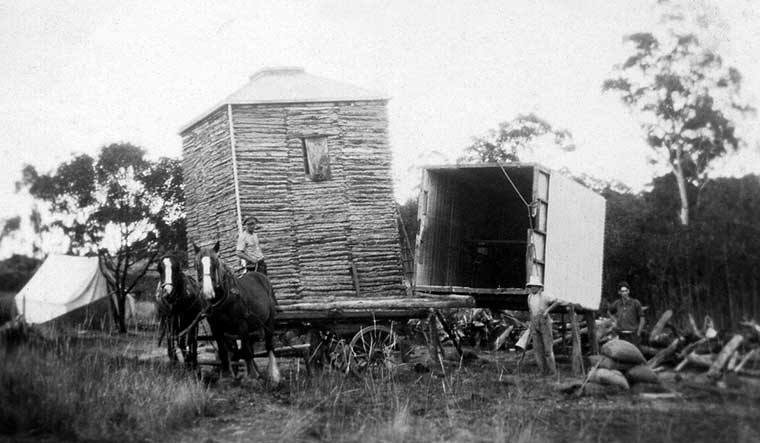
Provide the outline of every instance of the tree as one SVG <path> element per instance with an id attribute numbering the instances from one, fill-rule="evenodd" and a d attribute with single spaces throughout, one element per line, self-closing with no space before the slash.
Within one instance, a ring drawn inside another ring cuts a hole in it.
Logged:
<path id="1" fill-rule="evenodd" d="M 28 165 L 23 169 L 21 185 L 27 187 L 31 195 L 48 203 L 54 220 L 49 227 L 60 229 L 69 239 L 69 252 L 75 254 L 99 254 L 103 265 L 112 276 L 109 280 L 117 299 L 112 307 L 121 332 L 126 332 L 124 309 L 126 297 L 156 259 L 159 249 L 186 250 L 183 185 L 180 160 L 167 158 L 152 161 L 145 158 L 145 150 L 127 143 L 104 145 L 96 158 L 85 154 L 77 155 L 62 164 L 53 173 L 39 174 L 33 166 Z"/>
<path id="2" fill-rule="evenodd" d="M 473 137 L 473 143 L 465 149 L 465 154 L 456 161 L 460 163 L 487 162 L 518 162 L 522 153 L 532 150 L 535 143 L 542 138 L 550 138 L 552 143 L 566 151 L 573 151 L 575 147 L 572 142 L 572 136 L 569 131 L 555 128 L 545 120 L 531 113 L 532 114 L 521 114 L 510 121 L 500 123 L 498 129 L 489 130 L 488 134 L 482 137 Z"/>
<path id="3" fill-rule="evenodd" d="M 675 176 L 681 204 L 679 217 L 682 225 L 689 225 L 690 201 L 687 190 L 687 182 L 699 188 L 707 182 L 710 163 L 730 150 L 737 150 L 739 143 L 731 116 L 736 110 L 740 113 L 750 111 L 749 107 L 742 104 L 739 98 L 741 75 L 735 68 L 726 66 L 717 51 L 702 44 L 698 36 L 698 26 L 689 31 L 686 16 L 669 2 L 661 2 L 665 29 L 661 36 L 645 31 L 624 37 L 624 41 L 631 43 L 632 52 L 623 63 L 615 66 L 616 76 L 604 81 L 602 90 L 617 93 L 624 104 L 636 115 L 645 134 L 647 143 L 658 156 L 652 159 L 653 164 L 667 164 Z"/>

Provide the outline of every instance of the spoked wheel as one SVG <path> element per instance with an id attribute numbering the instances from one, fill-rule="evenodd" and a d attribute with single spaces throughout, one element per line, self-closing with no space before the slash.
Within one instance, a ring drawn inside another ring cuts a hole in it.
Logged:
<path id="1" fill-rule="evenodd" d="M 392 329 L 382 325 L 373 325 L 363 328 L 353 336 L 349 346 L 350 355 L 349 366 L 350 371 L 355 375 L 359 376 L 365 372 L 391 368 L 392 360 L 399 355 L 398 337 Z"/>

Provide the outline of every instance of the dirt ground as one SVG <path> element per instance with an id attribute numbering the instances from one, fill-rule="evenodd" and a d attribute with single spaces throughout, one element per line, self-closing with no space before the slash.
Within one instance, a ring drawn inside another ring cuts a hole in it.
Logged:
<path id="1" fill-rule="evenodd" d="M 273 389 L 258 381 L 219 379 L 209 366 L 202 371 L 213 396 L 213 415 L 197 419 L 193 426 L 179 431 L 168 437 L 168 441 L 179 443 L 203 442 L 292 441 L 431 441 L 481 442 L 494 441 L 542 442 L 547 441 L 672 442 L 758 441 L 760 431 L 760 392 L 718 393 L 692 387 L 696 382 L 709 384 L 696 373 L 661 373 L 664 389 L 658 394 L 608 393 L 592 396 L 577 396 L 560 392 L 559 388 L 574 380 L 566 361 L 560 356 L 560 374 L 556 377 L 537 377 L 535 365 L 527 359 L 519 366 L 516 353 L 477 351 L 469 349 L 467 361 L 447 360 L 443 366 L 410 362 L 399 364 L 376 375 L 362 378 L 344 375 L 327 369 L 308 374 L 300 359 L 280 359 L 284 383 Z M 134 341 L 129 351 L 140 358 L 164 358 L 163 351 L 144 339 Z M 257 359 L 259 367 L 264 368 L 268 362 Z"/>

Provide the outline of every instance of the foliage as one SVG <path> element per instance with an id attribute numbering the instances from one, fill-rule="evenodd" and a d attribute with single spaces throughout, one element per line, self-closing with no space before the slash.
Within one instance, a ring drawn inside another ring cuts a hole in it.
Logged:
<path id="1" fill-rule="evenodd" d="M 651 191 L 636 195 L 609 190 L 604 192 L 607 203 L 607 218 L 605 231 L 604 290 L 614 298 L 616 281 L 627 280 L 632 284 L 634 295 L 656 312 L 672 309 L 682 320 L 688 312 L 698 317 L 709 314 L 724 326 L 735 325 L 743 316 L 760 317 L 760 279 L 756 272 L 760 262 L 760 208 L 760 176 L 750 175 L 740 178 L 723 178 L 712 180 L 700 190 L 692 185 L 688 189 L 690 198 L 696 202 L 692 224 L 684 228 L 675 214 L 680 203 L 675 176 L 670 174 L 656 180 Z"/>
<path id="2" fill-rule="evenodd" d="M 95 158 L 85 154 L 77 155 L 62 164 L 53 173 L 39 174 L 34 167 L 28 165 L 24 168 L 20 185 L 28 187 L 31 195 L 48 203 L 55 220 L 48 227 L 60 229 L 70 240 L 69 252 L 76 254 L 92 254 L 97 251 L 104 257 L 103 264 L 114 275 L 110 282 L 117 296 L 114 312 L 122 332 L 126 330 L 123 319 L 125 298 L 155 259 L 159 249 L 186 250 L 185 223 L 183 211 L 184 197 L 180 161 L 163 157 L 154 162 L 146 158 L 144 149 L 127 143 L 104 146 Z"/>
<path id="3" fill-rule="evenodd" d="M 40 264 L 40 260 L 22 255 L 14 254 L 9 258 L 0 262 L 0 291 L 19 291 L 32 276 Z"/>
<path id="4" fill-rule="evenodd" d="M 0 434 L 19 435 L 30 433 L 55 435 L 58 439 L 85 441 L 131 441 L 151 439 L 190 423 L 198 416 L 208 413 L 210 394 L 197 380 L 172 371 L 164 365 L 153 363 L 142 363 L 122 357 L 112 357 L 107 352 L 109 345 L 104 342 L 78 342 L 68 339 L 62 339 L 57 342 L 34 346 L 28 345 L 11 353 L 0 349 L 0 423 Z"/>
<path id="5" fill-rule="evenodd" d="M 728 151 L 737 149 L 740 141 L 735 131 L 732 115 L 751 110 L 740 101 L 741 74 L 735 68 L 725 66 L 722 58 L 718 53 L 701 42 L 698 34 L 699 29 L 684 29 L 685 15 L 672 13 L 669 2 L 662 2 L 664 30 L 661 36 L 651 32 L 640 32 L 626 36 L 623 40 L 631 44 L 631 53 L 623 63 L 615 66 L 616 76 L 604 81 L 602 90 L 615 92 L 622 101 L 636 116 L 650 146 L 656 154 L 651 162 L 667 165 L 675 175 L 679 188 L 681 207 L 681 224 L 689 224 L 689 201 L 687 197 L 687 183 L 698 187 L 707 180 L 711 162 Z"/>
<path id="6" fill-rule="evenodd" d="M 412 256 L 414 251 L 416 237 L 419 229 L 419 220 L 417 216 L 418 210 L 418 202 L 416 196 L 415 198 L 411 198 L 401 205 L 399 205 L 399 214 L 403 223 L 403 226 L 405 230 L 405 234 L 409 240 Z"/>
<path id="7" fill-rule="evenodd" d="M 545 120 L 531 113 L 532 114 L 521 114 L 510 121 L 500 123 L 497 129 L 492 129 L 483 137 L 474 137 L 471 145 L 465 148 L 464 155 L 458 159 L 457 163 L 490 162 L 520 162 L 520 155 L 533 149 L 535 142 L 548 137 L 553 144 L 566 151 L 573 151 L 575 147 L 572 142 L 572 136 L 569 131 L 555 128 Z"/>

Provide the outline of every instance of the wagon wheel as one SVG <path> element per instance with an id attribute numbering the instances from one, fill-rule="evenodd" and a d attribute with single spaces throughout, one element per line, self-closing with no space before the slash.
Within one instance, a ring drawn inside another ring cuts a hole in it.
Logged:
<path id="1" fill-rule="evenodd" d="M 391 329 L 382 325 L 372 325 L 363 328 L 354 335 L 349 345 L 350 354 L 349 367 L 350 371 L 355 375 L 359 376 L 366 370 L 389 368 L 392 356 L 398 353 L 398 338 L 395 332 Z"/>

